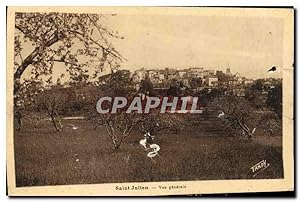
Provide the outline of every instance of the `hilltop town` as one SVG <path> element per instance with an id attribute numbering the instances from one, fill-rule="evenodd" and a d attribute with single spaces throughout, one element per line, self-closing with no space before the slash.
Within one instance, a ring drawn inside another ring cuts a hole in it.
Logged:
<path id="1" fill-rule="evenodd" d="M 199 79 L 200 86 L 216 87 L 220 85 L 228 85 L 249 84 L 253 83 L 253 79 L 247 79 L 244 77 L 240 77 L 239 73 L 233 74 L 230 72 L 230 68 L 226 68 L 226 73 L 221 72 L 223 71 L 205 70 L 204 68 L 192 67 L 188 69 L 177 70 L 166 68 L 167 69 L 157 70 L 151 69 L 147 70 L 143 68 L 138 70 L 134 71 L 133 75 L 133 79 L 135 82 L 139 82 L 144 79 L 148 77 L 152 83 L 158 86 L 163 86 L 165 82 L 169 81 L 174 79 L 182 82 L 185 87 L 191 88 L 194 86 L 190 83 L 194 79 Z M 220 79 L 220 77 L 224 76 L 224 80 Z M 226 76 L 229 79 L 225 79 Z"/>
<path id="2" fill-rule="evenodd" d="M 161 69 L 148 69 L 142 68 L 134 71 L 126 70 L 118 70 L 128 75 L 132 80 L 134 84 L 136 89 L 139 89 L 142 80 L 149 80 L 153 85 L 153 89 L 159 90 L 168 89 L 171 85 L 175 85 L 179 86 L 183 90 L 190 89 L 194 91 L 201 91 L 205 89 L 211 90 L 218 88 L 226 88 L 228 93 L 238 96 L 245 96 L 245 89 L 250 86 L 255 82 L 255 79 L 250 79 L 240 75 L 239 73 L 232 73 L 229 67 L 225 72 L 218 70 L 207 70 L 201 67 L 191 67 L 187 69 L 180 69 L 178 70 L 169 68 Z M 274 83 L 279 79 L 269 78 L 267 79 L 261 79 L 263 85 L 266 89 L 273 88 Z"/>
<path id="3" fill-rule="evenodd" d="M 238 72 L 232 73 L 229 67 L 224 73 L 222 70 L 208 70 L 201 67 L 192 67 L 184 69 L 175 69 L 171 68 L 157 69 L 149 69 L 143 68 L 133 71 L 126 69 L 114 70 L 113 73 L 103 75 L 99 77 L 94 81 L 87 80 L 82 83 L 88 83 L 97 86 L 105 85 L 110 79 L 113 74 L 119 73 L 124 78 L 130 81 L 130 85 L 134 86 L 135 90 L 140 91 L 143 81 L 149 81 L 154 91 L 161 92 L 169 89 L 172 87 L 178 88 L 182 91 L 198 93 L 196 92 L 209 92 L 215 89 L 222 89 L 224 94 L 234 95 L 240 97 L 246 96 L 246 91 L 254 85 L 261 85 L 263 94 L 267 95 L 270 89 L 274 88 L 275 85 L 282 82 L 282 78 L 275 78 L 271 77 L 267 78 L 252 79 L 242 76 Z M 46 89 L 50 89 L 55 86 L 59 86 L 63 88 L 71 88 L 71 83 L 66 83 L 60 84 L 53 82 L 45 86 Z"/>

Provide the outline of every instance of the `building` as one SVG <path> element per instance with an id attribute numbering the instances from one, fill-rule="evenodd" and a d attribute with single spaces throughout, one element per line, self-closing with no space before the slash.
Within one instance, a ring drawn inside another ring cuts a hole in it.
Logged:
<path id="1" fill-rule="evenodd" d="M 191 67 L 188 69 L 183 69 L 179 70 L 170 68 L 160 69 L 144 69 L 144 68 L 134 71 L 132 75 L 132 79 L 135 84 L 139 84 L 143 80 L 147 78 L 152 82 L 154 86 L 168 86 L 169 83 L 174 80 L 183 83 L 184 87 L 190 88 L 191 84 L 190 85 L 191 80 L 196 79 L 200 79 L 202 84 L 206 87 L 213 88 L 219 86 L 226 86 L 230 88 L 240 88 L 247 85 L 251 85 L 254 81 L 253 79 L 248 79 L 242 76 L 238 73 L 233 74 L 230 72 L 230 68 L 227 68 L 224 75 L 222 71 L 206 70 L 202 68 L 196 67 Z M 241 95 L 244 93 L 238 92 L 235 94 Z M 267 83 L 265 84 L 270 88 L 273 88 Z"/>
<path id="2" fill-rule="evenodd" d="M 214 70 L 204 70 L 202 74 L 203 74 L 203 77 L 211 76 L 215 75 L 215 74 Z"/>
<path id="3" fill-rule="evenodd" d="M 137 70 L 133 73 L 132 78 L 134 83 L 139 83 L 140 81 L 145 79 L 146 77 L 146 71 L 143 67 L 142 69 Z"/>
<path id="4" fill-rule="evenodd" d="M 234 86 L 238 84 L 238 82 L 236 78 L 232 78 L 228 79 L 228 82 L 229 86 Z"/>
<path id="5" fill-rule="evenodd" d="M 178 71 L 178 75 L 181 79 L 182 78 L 186 77 L 187 71 L 188 70 L 180 70 Z"/>
<path id="6" fill-rule="evenodd" d="M 151 82 L 155 84 L 161 83 L 165 81 L 166 79 L 166 75 L 164 70 L 148 70 L 147 73 L 147 75 Z"/>
<path id="7" fill-rule="evenodd" d="M 189 71 L 194 72 L 200 72 L 198 73 L 205 71 L 203 70 L 205 69 L 196 67 L 193 67 L 189 68 Z"/>
<path id="8" fill-rule="evenodd" d="M 244 78 L 241 77 L 239 73 L 237 73 L 235 74 L 228 79 L 228 82 L 229 86 L 234 86 L 243 84 Z"/>
<path id="9" fill-rule="evenodd" d="M 244 85 L 250 85 L 254 83 L 254 80 L 252 79 L 244 79 L 243 82 Z"/>
<path id="10" fill-rule="evenodd" d="M 208 85 L 206 86 L 212 87 L 216 87 L 218 84 L 218 78 L 215 76 L 209 76 L 205 78 L 205 83 Z"/>
<path id="11" fill-rule="evenodd" d="M 234 76 L 235 79 L 236 77 L 238 85 L 242 84 L 245 78 L 241 77 L 239 73 L 236 73 Z"/>
<path id="12" fill-rule="evenodd" d="M 156 74 L 157 73 L 156 70 L 147 70 L 147 74 L 150 80 L 151 80 L 152 77 L 153 79 Z"/>

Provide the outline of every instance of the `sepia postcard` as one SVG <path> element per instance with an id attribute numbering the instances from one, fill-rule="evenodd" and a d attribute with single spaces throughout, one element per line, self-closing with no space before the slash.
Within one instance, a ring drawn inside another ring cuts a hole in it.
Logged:
<path id="1" fill-rule="evenodd" d="M 147 196 L 294 191 L 294 8 L 150 7 L 7 7 L 7 187 L 9 196 Z"/>

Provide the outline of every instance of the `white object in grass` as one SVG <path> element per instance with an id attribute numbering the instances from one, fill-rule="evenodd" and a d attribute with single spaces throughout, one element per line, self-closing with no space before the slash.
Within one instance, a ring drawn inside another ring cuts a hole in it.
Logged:
<path id="1" fill-rule="evenodd" d="M 151 148 L 148 148 L 153 150 L 151 151 L 147 154 L 147 157 L 152 158 L 158 155 L 158 151 L 160 151 L 160 146 L 156 144 L 151 144 L 149 147 Z"/>
<path id="2" fill-rule="evenodd" d="M 72 124 L 68 124 L 71 125 L 73 130 L 77 130 L 79 127 Z"/>
<path id="3" fill-rule="evenodd" d="M 145 148 L 147 148 L 146 143 L 147 143 L 147 139 L 145 138 L 139 141 L 140 145 L 141 145 Z"/>
<path id="4" fill-rule="evenodd" d="M 220 118 L 224 116 L 225 115 L 223 111 L 218 115 L 218 118 Z"/>

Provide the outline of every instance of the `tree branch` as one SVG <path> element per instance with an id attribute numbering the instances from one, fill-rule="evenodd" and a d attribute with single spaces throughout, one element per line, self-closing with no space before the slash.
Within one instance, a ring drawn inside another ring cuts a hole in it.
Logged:
<path id="1" fill-rule="evenodd" d="M 56 35 L 45 43 L 43 47 L 36 47 L 31 54 L 26 57 L 22 63 L 17 69 L 17 70 L 14 74 L 14 79 L 20 79 L 21 76 L 28 66 L 33 63 L 34 59 L 35 58 L 47 47 L 49 47 L 55 43 L 59 41 L 57 34 Z M 14 93 L 18 91 L 20 87 L 19 86 L 15 86 L 14 89 Z"/>
<path id="2" fill-rule="evenodd" d="M 127 59 L 122 57 L 118 52 L 114 51 L 115 52 L 108 50 L 110 49 L 106 48 L 97 42 L 97 41 L 90 37 L 88 37 L 88 39 L 98 46 L 106 51 L 113 56 L 121 60 L 126 60 L 127 62 Z M 82 37 L 87 37 L 85 36 L 84 35 L 84 34 L 75 30 L 70 30 L 70 32 L 72 32 L 76 34 L 81 36 Z"/>

